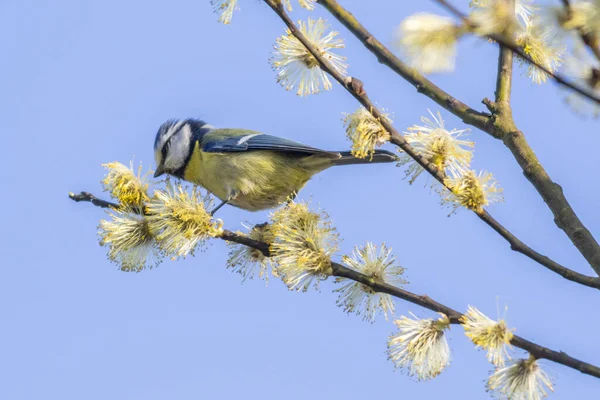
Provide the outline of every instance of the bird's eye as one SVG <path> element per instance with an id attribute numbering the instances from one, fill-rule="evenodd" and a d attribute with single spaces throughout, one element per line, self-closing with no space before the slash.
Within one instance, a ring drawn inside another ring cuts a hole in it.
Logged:
<path id="1" fill-rule="evenodd" d="M 165 157 L 166 159 L 166 156 L 171 144 L 171 139 L 173 138 L 169 138 L 165 143 L 162 149 L 163 160 Z"/>

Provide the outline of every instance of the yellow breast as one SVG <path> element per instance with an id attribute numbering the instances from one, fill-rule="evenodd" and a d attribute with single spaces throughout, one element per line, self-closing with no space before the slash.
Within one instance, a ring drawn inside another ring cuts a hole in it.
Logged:
<path id="1" fill-rule="evenodd" d="M 215 159 L 218 153 L 210 153 L 202 152 L 200 146 L 199 142 L 196 142 L 191 156 L 185 168 L 183 178 L 187 181 L 203 187 L 218 197 L 223 200 L 227 198 L 227 194 L 224 185 L 220 185 L 214 176 L 214 172 L 217 168 L 216 164 L 219 162 Z"/>
<path id="2" fill-rule="evenodd" d="M 196 143 L 191 157 L 185 169 L 184 176 L 185 180 L 202 186 L 222 200 L 229 200 L 231 204 L 240 208 L 253 211 L 277 207 L 284 202 L 292 193 L 300 190 L 313 174 L 325 168 L 307 168 L 302 159 L 291 158 L 275 152 L 259 151 L 227 153 L 210 153 L 201 151 L 199 143 Z"/>

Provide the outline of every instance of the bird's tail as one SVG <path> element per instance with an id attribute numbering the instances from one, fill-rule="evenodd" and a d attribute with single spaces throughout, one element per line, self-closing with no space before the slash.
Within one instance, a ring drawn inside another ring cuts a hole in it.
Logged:
<path id="1" fill-rule="evenodd" d="M 348 165 L 359 164 L 382 163 L 397 162 L 398 158 L 395 154 L 389 151 L 383 150 L 375 150 L 371 158 L 369 155 L 365 158 L 358 158 L 352 155 L 350 151 L 345 151 L 339 152 L 341 156 L 340 158 L 332 160 L 334 165 Z"/>

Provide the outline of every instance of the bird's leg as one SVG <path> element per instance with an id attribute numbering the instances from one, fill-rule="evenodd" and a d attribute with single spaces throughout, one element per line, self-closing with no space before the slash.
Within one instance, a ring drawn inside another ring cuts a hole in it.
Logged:
<path id="1" fill-rule="evenodd" d="M 228 196 L 226 200 L 224 200 L 209 213 L 211 214 L 209 215 L 214 216 L 215 212 L 225 205 L 226 204 L 233 200 L 238 196 L 239 192 L 235 191 L 231 191 Z"/>
<path id="2" fill-rule="evenodd" d="M 214 216 L 215 212 L 225 205 L 226 204 L 227 204 L 229 200 L 225 200 L 223 201 L 213 209 L 210 213 L 211 216 Z"/>

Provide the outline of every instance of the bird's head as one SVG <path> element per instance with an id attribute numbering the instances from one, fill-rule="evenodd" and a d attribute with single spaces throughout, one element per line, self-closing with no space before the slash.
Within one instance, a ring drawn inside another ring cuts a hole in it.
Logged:
<path id="1" fill-rule="evenodd" d="M 154 151 L 156 166 L 154 177 L 158 177 L 165 173 L 182 178 L 185 167 L 191 156 L 196 140 L 201 138 L 201 136 L 213 127 L 200 120 L 187 119 L 185 120 L 170 120 L 162 124 L 156 135 L 154 146 Z"/>

